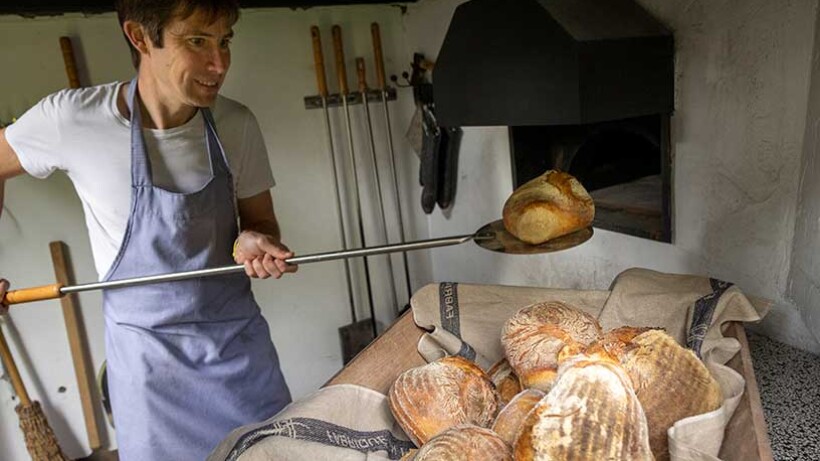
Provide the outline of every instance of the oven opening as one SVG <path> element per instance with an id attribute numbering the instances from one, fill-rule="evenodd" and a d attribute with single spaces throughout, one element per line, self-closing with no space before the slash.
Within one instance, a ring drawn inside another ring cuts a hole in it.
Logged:
<path id="1" fill-rule="evenodd" d="M 661 114 L 581 125 L 523 126 L 510 127 L 510 133 L 514 186 L 518 187 L 549 169 L 566 171 L 576 177 L 590 193 L 596 204 L 595 227 L 665 242 L 671 242 L 671 162 L 669 136 L 669 116 Z"/>

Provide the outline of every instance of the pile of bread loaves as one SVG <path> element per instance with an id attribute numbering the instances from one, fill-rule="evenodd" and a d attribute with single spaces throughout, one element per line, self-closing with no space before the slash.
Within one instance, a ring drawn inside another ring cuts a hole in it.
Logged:
<path id="1" fill-rule="evenodd" d="M 660 329 L 624 327 L 604 332 L 594 317 L 562 302 L 543 302 L 523 308 L 505 322 L 500 339 L 506 357 L 485 372 L 473 362 L 457 356 L 449 357 L 406 371 L 397 378 L 389 392 L 389 403 L 396 420 L 419 449 L 411 451 L 402 459 L 415 461 L 588 460 L 669 460 L 667 431 L 677 420 L 718 409 L 724 400 L 720 387 L 700 359 Z"/>

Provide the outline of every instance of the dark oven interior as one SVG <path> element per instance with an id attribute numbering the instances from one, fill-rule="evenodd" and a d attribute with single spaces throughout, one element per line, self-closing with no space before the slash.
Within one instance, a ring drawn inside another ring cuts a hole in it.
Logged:
<path id="1" fill-rule="evenodd" d="M 514 184 L 516 188 L 550 169 L 566 171 L 576 177 L 592 195 L 596 206 L 594 226 L 600 228 L 665 242 L 671 242 L 671 163 L 669 133 L 669 117 L 666 113 L 604 122 L 574 125 L 522 126 L 510 126 L 510 136 Z"/>

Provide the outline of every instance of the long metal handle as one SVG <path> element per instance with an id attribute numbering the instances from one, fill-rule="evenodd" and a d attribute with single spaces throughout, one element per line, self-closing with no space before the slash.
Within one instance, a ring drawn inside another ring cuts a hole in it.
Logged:
<path id="1" fill-rule="evenodd" d="M 357 220 L 360 241 L 362 246 L 367 246 L 366 240 L 362 207 L 362 202 L 359 190 L 359 177 L 356 164 L 356 160 L 349 107 L 349 96 L 341 31 L 340 25 L 333 25 L 332 34 L 336 67 L 345 119 L 345 125 L 347 136 L 348 151 L 350 167 L 352 171 L 353 187 L 353 198 Z M 369 307 L 374 335 L 378 334 L 375 315 L 376 307 L 368 261 L 365 257 L 362 261 L 365 279 L 365 284 L 369 302 Z"/>
<path id="2" fill-rule="evenodd" d="M 347 251 L 348 247 L 346 231 L 344 221 L 343 210 L 340 192 L 340 174 L 338 169 L 327 101 L 328 93 L 320 33 L 318 26 L 311 26 L 311 32 L 318 89 L 320 94 L 324 116 L 324 123 L 329 149 L 330 162 L 332 166 L 333 174 L 332 178 L 337 212 L 338 225 L 342 249 Z M 348 299 L 352 323 L 356 323 L 358 319 L 351 275 L 350 261 L 344 260 L 344 267 Z"/>
<path id="3" fill-rule="evenodd" d="M 104 289 L 121 288 L 155 283 L 176 281 L 244 272 L 244 265 L 232 265 L 222 267 L 189 271 L 155 275 L 70 286 L 55 284 L 45 286 L 8 291 L 3 301 L 6 305 L 19 304 L 42 300 L 55 299 L 67 294 Z M 397 244 L 386 245 L 347 250 L 313 254 L 291 258 L 285 261 L 290 264 L 304 264 L 408 251 L 435 248 L 460 244 L 475 239 L 480 239 L 485 237 L 475 234 L 470 234 Z"/>
<path id="4" fill-rule="evenodd" d="M 378 213 L 381 221 L 384 241 L 387 245 L 390 243 L 389 238 L 385 207 L 382 191 L 382 185 L 380 177 L 373 133 L 373 126 L 367 97 L 363 97 L 362 104 L 367 125 L 368 141 L 372 171 L 373 176 L 375 180 L 375 188 L 379 206 Z M 393 263 L 391 257 L 387 258 L 390 291 L 396 316 L 398 316 L 399 308 L 394 277 Z M 358 77 L 359 91 L 366 96 L 367 90 L 365 63 L 363 58 L 356 58 L 356 64 Z"/>
<path id="5" fill-rule="evenodd" d="M 304 264 L 385 254 L 407 251 L 427 249 L 460 244 L 474 239 L 474 234 L 424 240 L 400 244 L 394 244 L 347 250 L 313 254 L 291 258 L 285 261 L 290 264 Z M 173 273 L 93 283 L 71 286 L 64 286 L 59 289 L 61 294 L 75 293 L 102 289 L 119 288 L 155 283 L 175 281 L 244 272 L 244 265 L 233 265 L 215 268 Z"/>
<path id="6" fill-rule="evenodd" d="M 377 76 L 377 82 L 381 95 L 385 124 L 387 132 L 386 137 L 388 145 L 388 163 L 393 182 L 395 203 L 398 225 L 400 232 L 400 242 L 404 243 L 406 240 L 402 212 L 400 191 L 395 164 L 396 163 L 394 146 L 392 136 L 392 130 L 388 106 L 388 92 L 385 77 L 383 54 L 380 35 L 380 29 L 378 23 L 375 22 L 371 24 L 371 32 L 374 51 L 374 57 Z M 412 295 L 412 289 L 410 281 L 410 274 L 407 253 L 402 254 L 408 301 Z"/>

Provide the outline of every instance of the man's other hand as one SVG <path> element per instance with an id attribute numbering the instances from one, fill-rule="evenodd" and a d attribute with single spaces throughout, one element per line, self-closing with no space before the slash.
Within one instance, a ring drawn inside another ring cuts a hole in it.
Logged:
<path id="1" fill-rule="evenodd" d="M 251 230 L 247 230 L 240 233 L 234 256 L 236 263 L 245 265 L 245 271 L 248 276 L 265 279 L 272 276 L 278 280 L 284 273 L 292 273 L 298 270 L 298 265 L 287 264 L 285 260 L 293 257 L 294 253 L 280 242 L 269 235 Z"/>
<path id="2" fill-rule="evenodd" d="M 7 314 L 8 310 L 8 306 L 3 302 L 5 295 L 8 290 L 10 285 L 8 281 L 4 279 L 0 278 L 0 316 Z"/>

